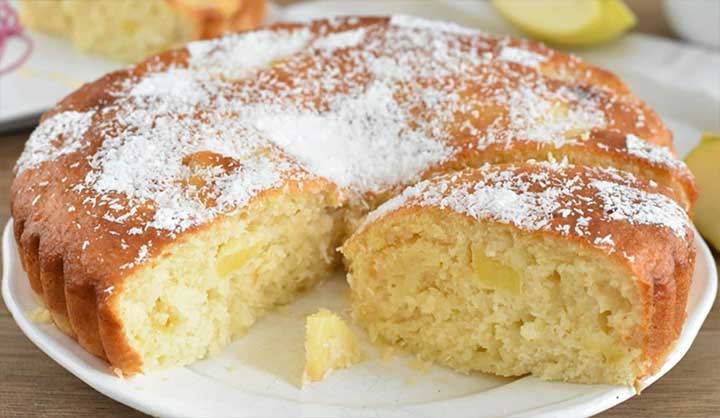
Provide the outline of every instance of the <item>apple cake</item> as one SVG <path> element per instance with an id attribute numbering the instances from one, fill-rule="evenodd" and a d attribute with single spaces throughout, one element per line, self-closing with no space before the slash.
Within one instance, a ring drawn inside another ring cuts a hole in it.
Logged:
<path id="1" fill-rule="evenodd" d="M 671 216 L 684 223 L 696 197 L 693 177 L 673 150 L 671 134 L 656 114 L 612 74 L 539 44 L 407 16 L 351 17 L 278 25 L 214 39 L 192 42 L 86 84 L 45 114 L 16 164 L 11 197 L 16 242 L 32 288 L 46 304 L 56 325 L 90 352 L 107 360 L 115 370 L 128 374 L 187 364 L 213 353 L 243 334 L 264 313 L 309 288 L 343 264 L 337 249 L 357 229 L 370 211 L 417 182 L 466 169 L 539 160 L 616 170 L 606 176 L 632 177 L 662 191 L 683 210 Z M 627 301 L 644 315 L 680 318 L 686 304 L 682 291 L 649 293 L 639 286 Z M 692 239 L 641 248 L 654 254 L 636 254 L 638 264 L 647 257 L 659 257 L 670 263 L 692 249 Z M 637 286 L 655 283 L 671 286 L 687 283 L 665 270 L 637 270 Z M 641 225 L 623 226 L 623 236 L 637 241 L 654 237 Z M 663 337 L 651 338 L 655 354 L 665 352 L 672 342 L 664 328 L 651 329 Z M 580 238 L 553 239 L 565 255 Z M 513 369 L 498 364 L 497 372 L 528 372 L 524 363 Z M 628 265 L 617 262 L 613 274 L 630 271 Z M 579 376 L 546 375 L 588 381 Z M 686 269 L 693 270 L 689 254 Z M 470 363 L 456 362 L 460 370 Z"/>

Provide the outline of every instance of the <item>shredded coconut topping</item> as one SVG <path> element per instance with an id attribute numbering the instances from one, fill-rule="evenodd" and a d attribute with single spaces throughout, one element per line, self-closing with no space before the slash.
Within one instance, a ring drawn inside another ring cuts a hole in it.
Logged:
<path id="1" fill-rule="evenodd" d="M 366 28 L 357 29 L 331 34 L 316 40 L 312 45 L 315 48 L 331 51 L 338 49 L 347 48 L 358 46 L 365 36 L 366 32 Z"/>
<path id="2" fill-rule="evenodd" d="M 606 112 L 614 97 L 605 90 L 549 77 L 538 68 L 548 57 L 528 50 L 522 42 L 491 36 L 455 25 L 396 15 L 387 22 L 363 23 L 351 17 L 309 26 L 241 33 L 187 44 L 188 62 L 146 63 L 142 75 L 125 77 L 107 87 L 111 97 L 98 109 L 85 112 L 65 111 L 45 120 L 32 135 L 17 165 L 18 172 L 68 153 L 82 152 L 85 160 L 70 165 L 84 169 L 82 180 L 62 178 L 63 188 L 80 196 L 74 210 L 113 225 L 129 237 L 152 231 L 171 236 L 246 206 L 258 193 L 289 181 L 323 177 L 355 195 L 383 192 L 416 182 L 426 171 L 452 159 L 467 144 L 480 150 L 489 144 L 525 140 L 562 145 L 577 138 L 576 133 L 613 126 Z M 570 199 L 579 185 L 569 184 L 537 191 L 511 187 L 512 178 L 496 178 L 471 190 L 436 191 L 437 203 L 479 216 L 489 213 L 528 229 L 548 227 L 560 209 L 567 222 L 552 227 L 564 234 L 587 234 L 592 217 L 567 210 L 562 199 Z M 656 149 L 633 137 L 628 137 L 628 152 L 657 163 L 675 161 L 666 149 Z M 415 193 L 423 193 L 431 203 L 434 188 L 424 181 L 382 206 L 386 211 Z M 149 244 L 128 262 L 126 269 L 142 262 L 149 253 Z"/>
<path id="3" fill-rule="evenodd" d="M 476 35 L 482 33 L 478 30 L 465 27 L 453 23 L 447 22 L 430 20 L 408 15 L 393 15 L 390 21 L 391 25 L 400 27 L 418 29 L 422 29 L 434 31 L 440 31 L 464 35 Z"/>
<path id="4" fill-rule="evenodd" d="M 172 98 L 173 100 L 184 101 L 188 103 L 196 103 L 207 100 L 207 95 L 205 95 L 202 87 L 189 70 L 173 68 L 165 72 L 161 72 L 153 73 L 142 79 L 136 85 L 132 87 L 129 93 L 130 96 L 139 97 L 147 96 Z"/>
<path id="5" fill-rule="evenodd" d="M 409 122 L 403 110 L 393 97 L 394 91 L 385 84 L 373 83 L 358 97 L 340 97 L 330 102 L 328 111 L 323 113 L 281 110 L 274 112 L 249 110 L 251 123 L 261 132 L 315 174 L 328 178 L 341 186 L 363 191 L 380 191 L 393 185 L 414 179 L 424 168 L 441 161 L 451 153 L 447 148 L 418 129 L 408 129 Z"/>
<path id="6" fill-rule="evenodd" d="M 599 227 L 615 220 L 637 225 L 649 225 L 666 228 L 685 241 L 691 224 L 683 209 L 673 200 L 658 192 L 645 191 L 635 186 L 636 180 L 632 175 L 612 169 L 577 167 L 563 163 L 530 163 L 529 168 L 488 166 L 481 167 L 479 178 L 472 178 L 468 171 L 424 181 L 406 189 L 399 195 L 391 199 L 369 214 L 361 229 L 387 214 L 407 206 L 430 206 L 449 209 L 479 219 L 488 219 L 515 226 L 528 231 L 545 231 L 554 230 L 562 235 L 583 237 L 596 246 L 604 248 L 611 252 L 615 251 L 615 241 L 611 234 L 599 233 L 605 229 Z"/>
<path id="7" fill-rule="evenodd" d="M 89 127 L 94 113 L 93 111 L 86 112 L 66 111 L 54 115 L 41 123 L 28 139 L 24 150 L 17 162 L 15 168 L 16 174 L 20 174 L 24 170 L 73 152 L 81 148 L 83 144 L 82 138 Z"/>
<path id="8" fill-rule="evenodd" d="M 158 115 L 153 124 L 137 125 L 117 136 L 106 139 L 90 161 L 92 169 L 79 189 L 90 188 L 101 194 L 113 192 L 123 194 L 126 198 L 139 204 L 149 201 L 157 208 L 146 227 L 172 231 L 181 231 L 191 226 L 208 221 L 218 214 L 247 204 L 251 198 L 261 191 L 280 184 L 284 174 L 292 171 L 293 164 L 270 153 L 266 155 L 262 154 L 263 149 L 268 149 L 269 144 L 251 131 L 246 130 L 219 114 L 206 113 L 206 121 L 186 118 L 180 119 L 167 115 Z M 227 172 L 216 166 L 205 169 L 195 169 L 182 158 L 202 151 L 214 153 L 242 163 L 237 169 Z M 216 200 L 217 206 L 207 207 L 202 200 L 195 198 L 201 185 L 192 183 L 193 174 L 202 174 L 203 182 L 214 186 L 209 196 Z M 133 214 L 131 209 L 118 217 L 106 216 L 104 219 L 120 223 Z M 158 135 L 163 138 L 175 138 L 170 141 L 157 142 Z M 143 128 L 153 131 L 144 134 Z"/>
<path id="9" fill-rule="evenodd" d="M 627 151 L 628 153 L 635 156 L 646 160 L 657 165 L 673 168 L 677 168 L 684 167 L 684 162 L 678 159 L 666 148 L 655 145 L 643 140 L 632 134 L 628 134 L 625 136 Z"/>
<path id="10" fill-rule="evenodd" d="M 253 70 L 267 66 L 277 59 L 289 56 L 300 51 L 307 46 L 313 36 L 308 28 L 293 30 L 281 30 L 275 31 L 267 30 L 228 35 L 217 39 L 191 42 L 187 46 L 190 56 L 189 63 L 191 68 L 201 71 L 206 71 L 219 76 L 230 79 L 241 79 L 251 74 Z"/>
<path id="11" fill-rule="evenodd" d="M 509 129 L 495 132 L 491 131 L 491 135 L 496 139 L 506 141 L 517 138 L 526 140 L 552 142 L 558 148 L 568 141 L 565 134 L 572 130 L 586 131 L 605 126 L 606 122 L 604 116 L 591 99 L 579 100 L 577 93 L 564 89 L 553 92 L 546 90 L 541 82 L 533 87 L 524 85 L 515 90 L 509 92 L 508 102 L 510 123 Z M 566 106 L 571 102 L 577 102 L 577 106 Z"/>
<path id="12" fill-rule="evenodd" d="M 600 180 L 591 182 L 589 186 L 598 190 L 598 194 L 603 203 L 604 214 L 608 219 L 625 221 L 634 224 L 662 226 L 671 229 L 678 237 L 685 238 L 689 224 L 689 220 L 685 212 L 675 201 L 664 195 L 657 193 L 648 193 L 641 190 L 624 185 Z"/>
<path id="13" fill-rule="evenodd" d="M 537 68 L 543 62 L 547 60 L 545 56 L 534 52 L 518 48 L 506 46 L 502 48 L 499 57 L 502 60 L 512 62 L 530 67 L 534 67 Z"/>
<path id="14" fill-rule="evenodd" d="M 217 40 L 190 43 L 188 68 L 177 66 L 148 72 L 139 79 L 125 80 L 114 104 L 102 110 L 113 113 L 113 118 L 104 119 L 99 129 L 108 135 L 88 161 L 91 168 L 83 183 L 73 186 L 78 193 L 89 191 L 107 196 L 120 193 L 129 204 L 102 202 L 109 210 L 101 218 L 119 225 L 146 215 L 148 205 L 152 216 L 142 219 L 143 230 L 150 228 L 176 233 L 244 205 L 262 190 L 278 186 L 288 177 L 318 175 L 357 193 L 378 192 L 417 180 L 421 173 L 453 155 L 448 127 L 463 104 L 456 92 L 456 80 L 488 60 L 482 49 L 489 47 L 481 37 L 461 43 L 453 33 L 443 35 L 422 26 L 417 30 L 398 29 L 377 32 L 368 39 L 370 28 L 353 29 L 316 36 L 308 28 L 231 35 Z M 191 168 L 186 161 L 190 155 L 209 152 L 233 162 L 230 167 Z M 429 80 L 421 85 L 406 82 L 417 77 Z M 137 234 L 140 229 L 134 225 L 127 233 Z M 291 78 L 282 78 L 285 73 L 296 74 Z M 438 65 L 428 67 L 428 59 Z"/>

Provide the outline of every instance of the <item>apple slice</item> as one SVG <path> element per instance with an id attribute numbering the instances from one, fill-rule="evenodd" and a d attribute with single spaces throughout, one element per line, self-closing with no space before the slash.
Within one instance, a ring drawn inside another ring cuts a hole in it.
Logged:
<path id="1" fill-rule="evenodd" d="M 710 133 L 704 133 L 700 142 L 686 157 L 685 161 L 695 177 L 700 193 L 694 209 L 694 222 L 699 231 L 712 246 L 720 251 L 720 134 Z"/>
<path id="2" fill-rule="evenodd" d="M 620 0 L 492 0 L 492 3 L 506 19 L 533 38 L 553 44 L 569 46 L 589 46 L 609 41 L 616 38 L 636 24 L 636 18 L 630 9 Z"/>

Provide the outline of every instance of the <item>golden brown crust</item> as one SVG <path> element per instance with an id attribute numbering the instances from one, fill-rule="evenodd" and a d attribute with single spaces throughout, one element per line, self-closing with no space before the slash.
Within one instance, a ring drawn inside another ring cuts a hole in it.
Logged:
<path id="1" fill-rule="evenodd" d="M 695 250 L 693 245 L 688 248 L 679 247 L 676 243 L 665 243 L 665 249 L 662 244 L 658 243 L 658 251 L 667 251 L 672 256 L 668 257 L 657 253 L 656 266 L 653 270 L 652 291 L 652 305 L 646 308 L 652 310 L 648 335 L 652 336 L 648 344 L 648 356 L 651 361 L 649 368 L 649 374 L 657 372 L 662 366 L 667 356 L 674 347 L 675 343 L 681 332 L 686 318 L 686 309 L 688 294 L 694 270 Z"/>
<path id="2" fill-rule="evenodd" d="M 71 325 L 76 334 L 78 342 L 89 352 L 101 358 L 107 358 L 103 344 L 100 337 L 97 313 L 97 306 L 96 291 L 93 285 L 74 282 L 73 280 L 66 277 L 65 284 L 65 296 Z"/>
<path id="3" fill-rule="evenodd" d="M 132 374 L 142 371 L 142 360 L 138 354 L 130 345 L 124 330 L 123 326 L 116 309 L 117 298 L 113 298 L 110 293 L 104 292 L 100 295 L 98 316 L 100 335 L 104 345 L 107 358 L 110 363 L 116 368 L 122 370 L 124 374 Z M 118 283 L 113 293 L 118 295 L 122 290 L 122 283 Z"/>
<path id="4" fill-rule="evenodd" d="M 65 298 L 65 289 L 63 277 L 63 268 L 62 255 L 57 253 L 52 253 L 41 250 L 41 258 L 40 276 L 43 289 L 43 295 L 46 305 L 52 316 L 54 322 L 62 331 L 72 337 L 74 337 L 74 332 L 71 327 L 67 311 L 67 306 Z M 41 245 L 46 243 L 42 241 Z"/>
<path id="5" fill-rule="evenodd" d="M 162 52 L 135 66 L 109 74 L 92 83 L 86 84 L 43 115 L 42 122 L 66 111 L 84 112 L 94 109 L 110 110 L 93 114 L 91 124 L 81 139 L 87 146 L 19 172 L 12 183 L 12 212 L 15 224 L 15 236 L 21 259 L 33 289 L 45 302 L 59 327 L 79 341 L 89 352 L 104 358 L 127 373 L 139 372 L 143 362 L 128 343 L 108 289 L 121 291 L 123 279 L 136 267 L 135 259 L 141 248 L 152 241 L 146 259 L 151 259 L 182 235 L 143 227 L 141 233 L 130 233 L 131 229 L 147 226 L 144 222 L 157 209 L 151 201 L 137 206 L 137 218 L 121 224 L 105 219 L 110 210 L 84 204 L 97 196 L 90 190 L 71 190 L 69 185 L 80 183 L 90 171 L 89 159 L 113 132 L 101 128 L 101 123 L 115 118 L 113 107 L 128 84 L 135 85 L 144 75 L 188 66 L 188 49 Z M 654 178 L 675 191 L 675 197 L 689 210 L 697 194 L 691 175 L 684 168 L 657 164 L 622 151 L 628 133 L 673 152 L 670 134 L 654 112 L 632 95 L 624 84 L 612 74 L 590 66 L 574 58 L 537 44 L 503 38 L 486 38 L 487 52 L 498 54 L 501 47 L 512 45 L 541 53 L 549 58 L 541 66 L 539 75 L 520 65 L 492 63 L 476 71 L 497 71 L 510 83 L 519 83 L 522 78 L 545 77 L 543 81 L 552 89 L 568 88 L 592 91 L 597 97 L 608 123 L 607 129 L 593 130 L 589 137 L 556 149 L 552 144 L 516 138 L 508 142 L 489 143 L 485 148 L 478 148 L 478 135 L 496 119 L 474 120 L 479 131 L 469 134 L 455 126 L 451 144 L 456 151 L 453 158 L 426 171 L 424 177 L 465 167 L 533 158 L 546 159 L 549 151 L 559 158 L 567 155 L 573 162 L 604 165 L 632 169 L 638 176 Z M 688 284 L 672 285 L 662 281 L 671 267 L 665 266 L 650 290 L 664 301 L 671 294 L 678 294 L 676 301 L 668 305 L 674 313 L 652 313 L 659 335 L 675 336 L 682 325 Z M 350 18 L 332 22 L 319 21 L 306 24 L 314 36 L 358 28 L 379 32 L 388 30 L 388 18 Z M 290 84 L 317 77 L 316 73 L 274 66 L 260 71 L 263 76 Z M 265 3 L 260 1 L 239 1 L 232 28 L 239 28 L 248 23 L 244 16 L 261 16 Z M 217 18 L 204 12 L 197 15 L 207 34 L 222 30 Z M 371 208 L 384 200 L 403 185 L 399 183 L 394 189 L 366 196 Z M 675 268 L 692 275 L 692 261 L 677 259 Z M 278 31 L 305 27 L 301 24 L 277 24 L 269 29 Z M 343 65 L 342 53 L 326 57 L 332 64 Z M 487 84 L 464 92 L 470 96 L 481 94 Z M 443 85 L 446 79 L 417 80 L 416 82 Z M 458 36 L 458 43 L 469 45 L 467 36 Z M 307 61 L 317 60 L 319 55 L 308 53 Z M 290 99 L 302 102 L 308 99 L 301 95 Z M 128 200 L 118 195 L 113 197 L 125 204 Z M 419 119 L 435 115 L 423 115 L 419 108 Z M 184 231 L 192 233 L 203 225 Z M 237 86 L 253 81 L 240 80 Z M 671 323 L 674 334 L 666 330 Z M 348 89 L 341 82 L 339 89 Z M 668 345 L 658 344 L 659 350 Z"/>
<path id="6" fill-rule="evenodd" d="M 22 237 L 18 240 L 16 240 L 19 244 L 19 248 L 23 255 L 21 258 L 24 262 L 24 266 L 28 276 L 31 287 L 36 294 L 42 298 L 43 296 L 43 291 L 42 284 L 40 280 L 40 265 L 38 249 L 39 249 L 39 236 L 28 233 L 24 233 Z"/>

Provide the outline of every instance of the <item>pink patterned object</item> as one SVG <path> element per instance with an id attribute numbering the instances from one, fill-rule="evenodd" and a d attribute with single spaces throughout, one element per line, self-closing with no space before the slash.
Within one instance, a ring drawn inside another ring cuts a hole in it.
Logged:
<path id="1" fill-rule="evenodd" d="M 9 73 L 18 68 L 27 60 L 31 53 L 33 48 L 32 41 L 24 32 L 17 13 L 7 0 L 0 0 L 0 76 Z M 7 63 L 3 62 L 3 57 L 7 41 L 15 36 L 25 44 L 25 49 L 19 58 L 13 62 Z"/>

